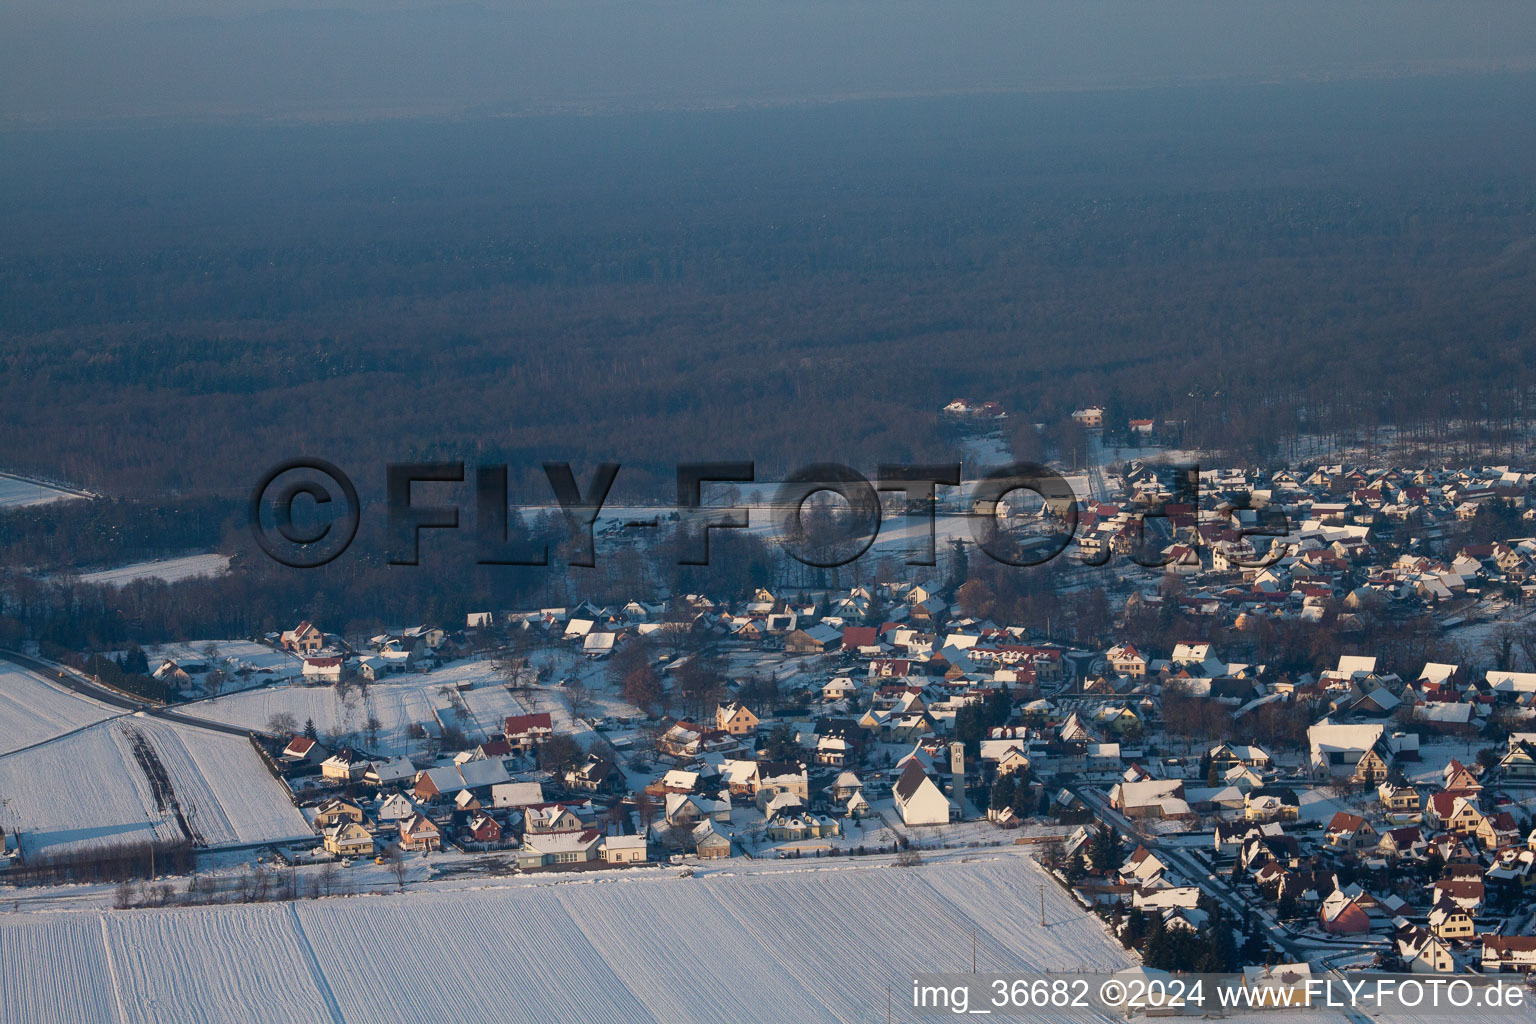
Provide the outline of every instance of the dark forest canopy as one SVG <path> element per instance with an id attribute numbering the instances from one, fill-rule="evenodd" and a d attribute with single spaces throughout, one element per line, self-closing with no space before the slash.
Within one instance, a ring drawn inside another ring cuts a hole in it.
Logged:
<path id="1" fill-rule="evenodd" d="M 672 466 L 685 459 L 756 458 L 764 477 L 807 462 L 958 458 L 937 409 L 956 395 L 1001 400 L 1017 422 L 1058 422 L 1072 407 L 1115 394 L 1131 414 L 1186 419 L 1196 439 L 1249 458 L 1277 457 L 1295 434 L 1397 423 L 1429 433 L 1469 419 L 1507 430 L 1524 423 L 1536 313 L 1536 76 L 1509 76 L 873 102 L 770 111 L 312 126 L 179 125 L 5 132 L 0 154 L 0 465 L 140 500 L 243 494 L 264 466 L 299 453 L 330 457 L 366 482 L 390 460 L 443 456 L 510 463 L 541 498 L 543 459 L 625 462 L 615 498 L 670 495 Z"/>

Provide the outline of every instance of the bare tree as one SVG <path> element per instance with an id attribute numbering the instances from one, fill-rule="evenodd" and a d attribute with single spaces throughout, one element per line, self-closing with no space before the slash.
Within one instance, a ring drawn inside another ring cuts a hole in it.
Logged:
<path id="1" fill-rule="evenodd" d="M 396 879 L 399 891 L 404 892 L 409 873 L 409 863 L 398 846 L 392 846 L 388 856 L 388 868 L 390 872 Z"/>
<path id="2" fill-rule="evenodd" d="M 1523 623 L 1518 631 L 1516 639 L 1520 649 L 1526 660 L 1526 666 L 1528 670 L 1536 671 L 1536 622 Z"/>
<path id="3" fill-rule="evenodd" d="M 573 718 L 579 718 L 591 703 L 590 695 L 584 682 L 579 678 L 573 678 L 562 688 L 564 701 Z"/>
<path id="4" fill-rule="evenodd" d="M 316 886 L 317 894 L 321 896 L 329 896 L 334 892 L 336 883 L 337 869 L 335 862 L 329 860 L 322 863 L 316 879 Z"/>
<path id="5" fill-rule="evenodd" d="M 289 737 L 297 735 L 301 729 L 295 715 L 290 712 L 283 711 L 272 714 L 266 722 L 266 731 L 270 734 Z"/>
<path id="6" fill-rule="evenodd" d="M 1495 667 L 1500 670 L 1509 670 L 1513 668 L 1513 654 L 1516 643 L 1519 638 L 1519 633 L 1514 625 L 1507 623 L 1501 623 L 1495 629 L 1485 644 L 1485 650 L 1495 661 Z"/>

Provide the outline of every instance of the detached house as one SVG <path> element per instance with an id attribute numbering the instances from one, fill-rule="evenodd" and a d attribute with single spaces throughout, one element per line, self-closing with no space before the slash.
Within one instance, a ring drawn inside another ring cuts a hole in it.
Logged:
<path id="1" fill-rule="evenodd" d="M 303 662 L 302 676 L 307 682 L 331 684 L 340 682 L 345 676 L 345 663 L 341 657 L 306 657 Z"/>
<path id="2" fill-rule="evenodd" d="M 1443 771 L 1443 791 L 1458 796 L 1475 797 L 1481 793 L 1483 787 L 1474 774 L 1456 759 L 1452 758 Z"/>
<path id="3" fill-rule="evenodd" d="M 605 863 L 620 865 L 642 863 L 647 860 L 647 841 L 643 835 L 631 835 L 629 836 L 610 836 L 603 839 L 600 845 L 601 856 Z"/>
<path id="4" fill-rule="evenodd" d="M 1427 855 L 1428 846 L 1419 827 L 1414 825 L 1389 830 L 1383 833 L 1377 849 L 1391 859 L 1422 859 Z"/>
<path id="5" fill-rule="evenodd" d="M 342 782 L 349 782 L 361 779 L 371 765 L 369 761 L 357 758 L 350 749 L 341 751 L 321 763 L 322 777 Z"/>
<path id="6" fill-rule="evenodd" d="M 1354 900 L 1347 896 L 1340 890 L 1335 890 L 1323 902 L 1319 910 L 1319 923 L 1326 932 L 1339 935 L 1362 934 L 1370 931 L 1370 920 L 1365 910 Z"/>
<path id="7" fill-rule="evenodd" d="M 323 835 L 324 848 L 333 855 L 345 857 L 367 856 L 373 854 L 374 838 L 362 825 L 352 821 L 344 820 L 324 830 Z"/>
<path id="8" fill-rule="evenodd" d="M 1362 816 L 1341 811 L 1335 814 L 1328 824 L 1324 838 L 1325 845 L 1331 849 L 1353 853 L 1376 847 L 1380 840 L 1379 834 Z"/>
<path id="9" fill-rule="evenodd" d="M 1508 751 L 1500 760 L 1499 767 L 1505 778 L 1523 780 L 1536 779 L 1536 747 L 1526 740 L 1517 740 L 1512 736 Z"/>
<path id="10" fill-rule="evenodd" d="M 1483 939 L 1481 965 L 1484 973 L 1528 972 L 1536 969 L 1536 936 L 1507 936 L 1485 935 Z"/>
<path id="11" fill-rule="evenodd" d="M 364 811 L 354 803 L 338 798 L 324 800 L 316 807 L 315 826 L 325 829 L 344 821 L 348 821 L 360 824 L 364 821 Z"/>
<path id="12" fill-rule="evenodd" d="M 1111 667 L 1116 674 L 1133 678 L 1140 678 L 1146 675 L 1149 660 L 1130 643 L 1122 643 L 1110 648 L 1106 653 L 1106 657 Z"/>
<path id="13" fill-rule="evenodd" d="M 400 822 L 400 838 L 399 845 L 406 850 L 436 851 L 441 849 L 441 832 L 432 821 L 420 813 L 416 813 Z"/>
<path id="14" fill-rule="evenodd" d="M 306 736 L 301 735 L 293 737 L 280 756 L 285 763 L 295 764 L 314 761 L 318 759 L 324 759 L 326 751 L 317 741 Z"/>
<path id="15" fill-rule="evenodd" d="M 283 648 L 306 657 L 313 655 L 325 646 L 324 636 L 318 628 L 308 621 L 303 621 L 294 629 L 283 632 L 280 636 L 280 643 Z"/>
<path id="16" fill-rule="evenodd" d="M 583 831 L 572 831 L 525 835 L 523 848 L 517 854 L 517 865 L 524 870 L 555 866 L 583 864 L 596 860 L 603 837 L 598 829 L 588 829 Z"/>
<path id="17" fill-rule="evenodd" d="M 1429 823 L 1447 831 L 1462 835 L 1474 832 L 1484 816 L 1473 799 L 1442 792 L 1433 794 L 1426 805 L 1425 816 Z"/>
<path id="18" fill-rule="evenodd" d="M 1378 788 L 1378 799 L 1389 820 L 1399 823 L 1415 823 L 1421 818 L 1422 800 L 1417 790 L 1408 785 L 1395 785 L 1391 783 L 1383 783 Z"/>
<path id="19" fill-rule="evenodd" d="M 473 842 L 485 844 L 494 844 L 502 842 L 503 830 L 498 822 L 483 812 L 477 812 L 468 821 L 465 828 L 465 838 Z"/>
<path id="20" fill-rule="evenodd" d="M 758 717 L 746 706 L 737 702 L 717 706 L 716 717 L 716 730 L 735 736 L 751 735 L 756 731 L 759 721 Z"/>
<path id="21" fill-rule="evenodd" d="M 946 824 L 951 820 L 952 805 L 940 788 L 924 770 L 919 759 L 914 758 L 908 761 L 894 788 L 894 803 L 906 825 Z"/>
<path id="22" fill-rule="evenodd" d="M 1386 780 L 1390 770 L 1391 752 L 1382 742 L 1384 727 L 1378 723 L 1353 725 L 1332 723 L 1325 719 L 1307 729 L 1314 775 L 1320 778 L 1349 778 L 1354 781 L 1378 783 Z"/>
<path id="23" fill-rule="evenodd" d="M 1427 918 L 1430 930 L 1439 938 L 1449 940 L 1463 940 L 1472 938 L 1475 930 L 1475 924 L 1472 916 L 1465 909 L 1448 899 L 1435 904 Z"/>
<path id="24" fill-rule="evenodd" d="M 504 724 L 504 736 L 511 749 L 518 753 L 525 753 L 537 746 L 553 735 L 552 716 L 547 712 L 506 717 Z"/>
<path id="25" fill-rule="evenodd" d="M 698 823 L 689 835 L 696 854 L 700 859 L 715 859 L 728 858 L 731 854 L 731 841 L 719 832 L 712 821 L 705 820 Z"/>
<path id="26" fill-rule="evenodd" d="M 1193 813 L 1185 797 L 1184 784 L 1178 780 L 1151 780 L 1117 784 L 1110 792 L 1111 807 L 1132 818 L 1151 818 L 1169 820 L 1179 820 L 1193 818 Z"/>

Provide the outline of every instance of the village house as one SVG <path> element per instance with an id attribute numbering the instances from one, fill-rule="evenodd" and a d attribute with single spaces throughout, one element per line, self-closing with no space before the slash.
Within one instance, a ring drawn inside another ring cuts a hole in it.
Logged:
<path id="1" fill-rule="evenodd" d="M 1415 788 L 1406 784 L 1398 785 L 1384 782 L 1378 788 L 1378 799 L 1389 820 L 1403 824 L 1415 823 L 1420 820 L 1422 804 L 1421 796 Z"/>
<path id="2" fill-rule="evenodd" d="M 380 803 L 375 815 L 376 821 L 382 825 L 386 823 L 395 824 L 417 813 L 417 809 L 410 799 L 404 793 L 394 793 L 385 797 Z"/>
<path id="3" fill-rule="evenodd" d="M 717 859 L 731 857 L 731 841 L 719 832 L 713 822 L 706 820 L 698 823 L 691 831 L 690 838 L 696 855 L 701 859 Z"/>
<path id="4" fill-rule="evenodd" d="M 581 831 L 584 826 L 579 816 L 570 808 L 559 802 L 523 807 L 525 834 L 544 834 L 560 832 Z"/>
<path id="5" fill-rule="evenodd" d="M 1337 935 L 1350 935 L 1370 932 L 1371 923 L 1367 913 L 1356 900 L 1348 896 L 1341 890 L 1335 890 L 1323 901 L 1318 913 L 1319 922 L 1325 932 Z"/>
<path id="6" fill-rule="evenodd" d="M 893 790 L 894 804 L 904 823 L 910 826 L 948 823 L 952 819 L 953 808 L 950 801 L 939 786 L 927 773 L 919 759 L 915 758 L 908 761 Z"/>
<path id="7" fill-rule="evenodd" d="M 345 660 L 337 655 L 332 657 L 307 657 L 303 660 L 302 677 L 307 682 L 319 684 L 333 684 L 341 682 L 345 676 Z"/>
<path id="8" fill-rule="evenodd" d="M 332 798 L 324 801 L 317 806 L 315 816 L 315 825 L 322 829 L 327 828 L 342 821 L 348 821 L 362 824 L 365 816 L 361 807 L 349 801 L 338 798 Z"/>
<path id="9" fill-rule="evenodd" d="M 1110 648 L 1106 653 L 1106 657 L 1113 671 L 1119 675 L 1138 679 L 1145 676 L 1149 662 L 1135 647 L 1128 643 L 1122 643 Z"/>
<path id="10" fill-rule="evenodd" d="M 1454 941 L 1470 939 L 1476 930 L 1473 916 L 1453 901 L 1446 899 L 1436 904 L 1429 913 L 1427 920 L 1430 929 L 1438 938 Z"/>
<path id="11" fill-rule="evenodd" d="M 374 839 L 371 833 L 359 823 L 348 820 L 342 820 L 323 830 L 323 844 L 326 851 L 338 857 L 360 857 L 372 855 L 374 846 Z"/>
<path id="12" fill-rule="evenodd" d="M 441 849 L 441 833 L 437 826 L 423 814 L 416 813 L 401 821 L 399 827 L 400 838 L 399 843 L 400 847 L 405 850 L 431 852 Z"/>
<path id="13" fill-rule="evenodd" d="M 1529 972 L 1536 969 L 1536 936 L 1511 936 L 1483 935 L 1482 940 L 1481 967 L 1484 973 L 1494 973 Z"/>
<path id="14" fill-rule="evenodd" d="M 322 774 L 324 778 L 344 783 L 360 780 L 364 775 L 370 766 L 370 762 L 364 759 L 357 758 L 351 750 L 346 749 L 324 760 L 321 765 Z"/>
<path id="15" fill-rule="evenodd" d="M 581 766 L 567 770 L 563 777 L 566 786 L 570 789 L 588 792 L 609 792 L 622 789 L 625 781 L 623 774 L 606 759 L 591 755 Z"/>
<path id="16" fill-rule="evenodd" d="M 313 655 L 325 646 L 325 638 L 321 631 L 310 622 L 304 621 L 292 630 L 284 631 L 280 636 L 280 643 L 283 648 L 305 657 Z"/>
<path id="17" fill-rule="evenodd" d="M 325 749 L 315 740 L 307 736 L 301 735 L 293 737 L 281 753 L 282 761 L 289 764 L 298 764 L 323 760 L 327 755 Z"/>
<path id="18" fill-rule="evenodd" d="M 755 734 L 759 721 L 758 717 L 745 705 L 735 702 L 716 706 L 716 730 L 735 736 Z"/>
<path id="19" fill-rule="evenodd" d="M 1376 847 L 1380 840 L 1379 834 L 1362 816 L 1342 811 L 1334 814 L 1325 831 L 1324 845 L 1331 849 L 1344 852 L 1355 853 Z"/>
<path id="20" fill-rule="evenodd" d="M 500 823 L 482 811 L 473 814 L 466 823 L 463 839 L 470 842 L 489 845 L 500 843 L 503 837 L 503 831 Z"/>
<path id="21" fill-rule="evenodd" d="M 1194 815 L 1186 799 L 1183 781 L 1153 779 L 1136 782 L 1121 782 L 1110 791 L 1110 805 L 1130 818 L 1150 818 L 1166 820 L 1179 820 L 1192 819 Z"/>
<path id="22" fill-rule="evenodd" d="M 503 735 L 512 750 L 519 754 L 527 753 L 553 735 L 553 725 L 550 713 L 545 712 L 514 716 L 509 716 L 505 719 Z"/>
<path id="23" fill-rule="evenodd" d="M 638 835 L 610 836 L 604 838 L 600 844 L 601 858 L 606 863 L 616 865 L 644 863 L 647 859 L 647 842 L 644 836 Z"/>
<path id="24" fill-rule="evenodd" d="M 520 869 L 529 870 L 550 867 L 586 864 L 596 860 L 604 836 L 595 828 L 580 831 L 565 831 L 525 835 L 523 845 L 515 858 Z"/>

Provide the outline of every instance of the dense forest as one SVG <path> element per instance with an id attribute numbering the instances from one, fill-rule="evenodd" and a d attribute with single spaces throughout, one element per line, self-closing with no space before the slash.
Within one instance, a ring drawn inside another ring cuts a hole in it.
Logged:
<path id="1" fill-rule="evenodd" d="M 726 112 L 295 125 L 240 123 L 6 130 L 0 140 L 0 468 L 86 486 L 114 500 L 90 509 L 0 515 L 0 565 L 46 568 L 104 563 L 205 546 L 252 554 L 242 523 L 244 496 L 265 467 L 302 453 L 334 460 L 376 501 L 387 462 L 441 457 L 510 464 L 514 498 L 549 501 L 541 461 L 571 459 L 583 481 L 599 461 L 624 463 L 611 500 L 671 499 L 675 464 L 690 459 L 755 459 L 762 480 L 807 463 L 958 460 L 955 432 L 938 410 L 957 395 L 1003 402 L 1015 455 L 1066 457 L 1069 410 L 1089 402 L 1177 423 L 1181 441 L 1248 462 L 1288 458 L 1298 440 L 1372 441 L 1400 452 L 1515 454 L 1526 446 L 1536 329 L 1536 75 L 1515 75 L 880 101 Z M 264 594 L 297 609 L 324 587 L 321 574 Z M 351 572 L 363 573 L 378 552 L 363 545 Z"/>

